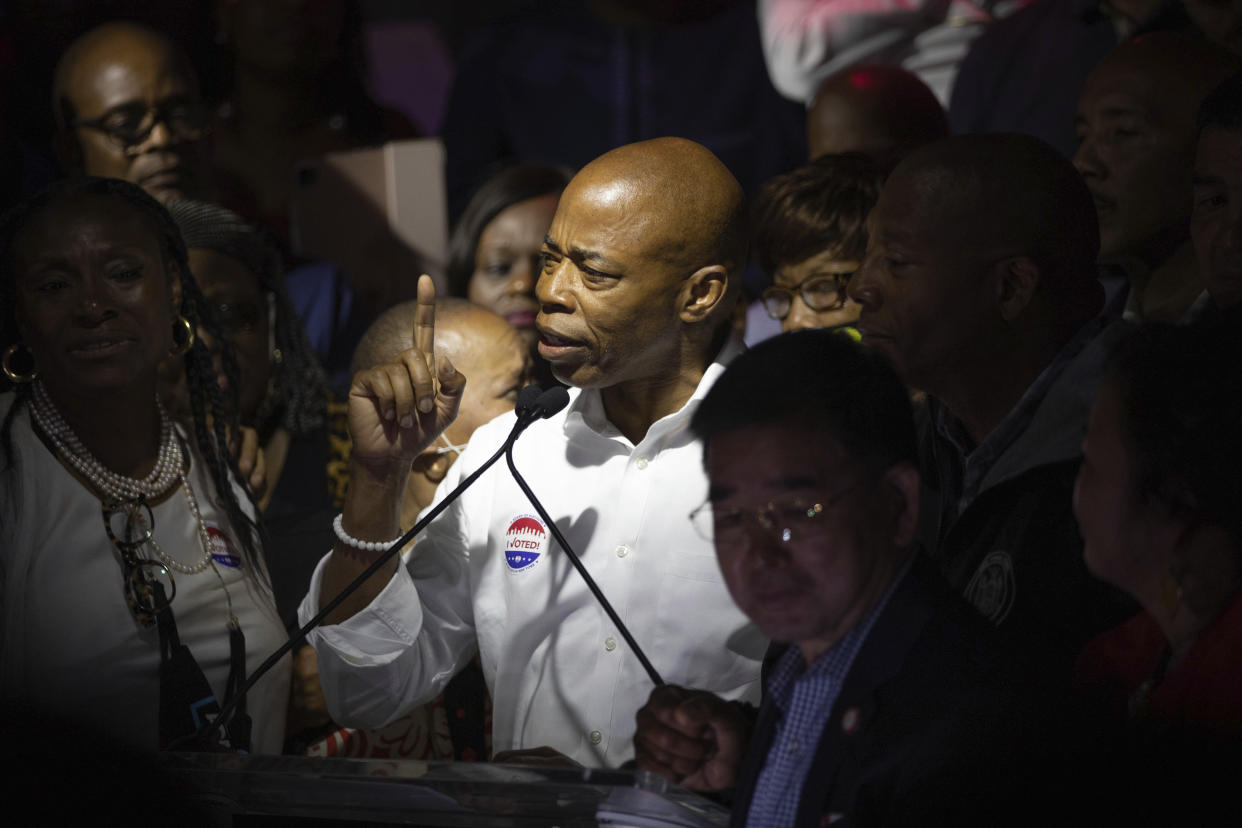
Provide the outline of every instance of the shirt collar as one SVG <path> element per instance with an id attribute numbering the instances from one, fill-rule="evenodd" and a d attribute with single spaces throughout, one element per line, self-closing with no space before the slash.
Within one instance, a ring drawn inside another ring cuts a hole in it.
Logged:
<path id="1" fill-rule="evenodd" d="M 583 434 L 591 434 L 603 438 L 622 441 L 628 446 L 629 442 L 608 419 L 603 404 L 599 388 L 570 388 L 570 399 L 564 424 L 564 432 L 568 438 Z M 699 403 L 731 362 L 745 350 L 745 344 L 739 335 L 731 334 L 704 372 L 691 397 L 681 409 L 662 418 L 652 425 L 644 442 L 651 437 L 682 429 L 687 426 Z"/>
<path id="2" fill-rule="evenodd" d="M 933 410 L 937 434 L 957 452 L 962 470 L 958 509 L 959 514 L 974 496 L 978 487 L 994 463 L 1030 425 L 1040 405 L 1066 368 L 1102 329 L 1108 320 L 1097 315 L 1081 327 L 1060 350 L 1023 394 L 1001 423 L 990 432 L 979 445 L 973 447 L 964 425 L 942 404 L 936 401 Z"/>

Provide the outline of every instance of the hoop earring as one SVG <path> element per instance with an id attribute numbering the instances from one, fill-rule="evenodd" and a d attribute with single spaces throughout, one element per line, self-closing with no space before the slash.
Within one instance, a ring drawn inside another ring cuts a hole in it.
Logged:
<path id="1" fill-rule="evenodd" d="M 33 382 L 38 376 L 38 371 L 34 364 L 34 357 L 27 347 L 19 343 L 12 343 L 4 352 L 0 360 L 0 369 L 9 380 L 16 384 L 23 384 Z M 32 367 L 24 374 L 14 371 L 10 364 L 13 356 L 17 353 L 18 349 L 24 350 L 27 356 L 26 360 Z"/>
<path id="2" fill-rule="evenodd" d="M 173 340 L 174 346 L 170 352 L 175 356 L 183 356 L 190 351 L 196 340 L 194 328 L 188 319 L 183 315 L 178 315 L 173 328 Z M 183 331 L 182 337 L 185 341 L 178 345 L 178 327 Z"/>

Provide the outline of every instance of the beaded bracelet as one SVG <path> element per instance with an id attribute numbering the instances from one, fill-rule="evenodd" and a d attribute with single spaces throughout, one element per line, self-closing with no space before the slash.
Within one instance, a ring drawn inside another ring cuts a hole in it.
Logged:
<path id="1" fill-rule="evenodd" d="M 376 552 L 386 550 L 402 538 L 399 536 L 389 541 L 383 542 L 372 542 L 359 540 L 346 533 L 342 523 L 343 513 L 338 513 L 333 522 L 333 527 L 336 535 L 340 542 L 348 546 L 365 551 Z"/>

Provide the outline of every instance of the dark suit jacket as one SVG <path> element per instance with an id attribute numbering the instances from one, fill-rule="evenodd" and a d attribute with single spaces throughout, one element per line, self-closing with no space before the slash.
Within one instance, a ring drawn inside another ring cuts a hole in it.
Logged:
<path id="1" fill-rule="evenodd" d="M 1035 722 L 991 629 L 973 609 L 949 589 L 930 561 L 920 554 L 906 577 L 897 587 L 855 659 L 823 731 L 799 801 L 797 825 L 867 825 L 1011 824 L 1012 792 L 1025 782 L 1021 767 L 1033 757 L 1023 749 Z M 739 775 L 733 807 L 733 825 L 745 825 L 757 779 L 773 740 L 778 712 L 773 701 L 765 698 Z"/>

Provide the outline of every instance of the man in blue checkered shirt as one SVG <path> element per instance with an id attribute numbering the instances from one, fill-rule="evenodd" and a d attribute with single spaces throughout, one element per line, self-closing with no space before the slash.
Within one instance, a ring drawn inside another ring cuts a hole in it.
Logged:
<path id="1" fill-rule="evenodd" d="M 968 823 L 993 819 L 1015 769 L 1005 759 L 1021 727 L 1023 707 L 1016 702 L 989 626 L 967 603 L 949 589 L 914 541 L 920 494 L 915 435 L 909 394 L 884 357 L 832 331 L 800 331 L 766 341 L 738 359 L 701 403 L 691 427 L 703 439 L 710 500 L 691 516 L 697 528 L 712 539 L 731 597 L 775 644 L 765 666 L 764 701 L 753 723 L 741 709 L 709 694 L 676 687 L 658 688 L 638 715 L 637 766 L 701 791 L 733 788 L 733 824 L 755 826 L 842 824 L 869 825 Z"/>

